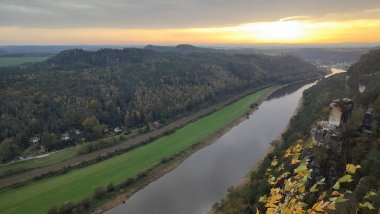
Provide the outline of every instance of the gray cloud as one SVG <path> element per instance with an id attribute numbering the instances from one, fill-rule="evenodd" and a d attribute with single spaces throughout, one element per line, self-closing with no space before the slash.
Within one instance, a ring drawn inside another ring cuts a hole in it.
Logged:
<path id="1" fill-rule="evenodd" d="M 104 27 L 127 28 L 175 28 L 198 27 L 214 27 L 261 21 L 269 21 L 278 20 L 285 17 L 306 16 L 320 18 L 330 14 L 346 13 L 341 19 L 351 18 L 346 14 L 380 7 L 380 1 L 376 0 L 274 0 L 79 0 L 0 0 L 0 26 L 40 27 L 49 28 L 76 27 Z"/>

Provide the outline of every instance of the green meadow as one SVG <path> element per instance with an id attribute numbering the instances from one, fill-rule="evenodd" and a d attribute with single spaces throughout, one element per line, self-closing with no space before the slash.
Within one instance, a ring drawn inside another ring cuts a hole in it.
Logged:
<path id="1" fill-rule="evenodd" d="M 72 147 L 53 153 L 46 157 L 35 159 L 26 160 L 8 164 L 0 165 L 0 176 L 8 175 L 12 173 L 16 173 L 23 172 L 39 168 L 50 166 L 56 164 L 74 157 L 78 154 L 78 147 Z M 123 135 L 126 139 L 138 135 L 138 129 L 133 129 L 127 136 Z M 101 139 L 105 141 L 110 141 L 118 139 L 122 134 L 118 135 L 114 135 L 107 137 Z"/>
<path id="2" fill-rule="evenodd" d="M 5 56 L 7 57 L 0 57 L 0 67 L 6 66 L 17 65 L 29 62 L 38 62 L 46 60 L 49 57 L 43 56 L 19 56 L 11 57 Z"/>
<path id="3" fill-rule="evenodd" d="M 97 163 L 84 168 L 73 170 L 65 174 L 35 182 L 27 185 L 11 189 L 0 191 L 0 209 L 2 214 L 11 213 L 46 213 L 51 206 L 55 205 L 59 205 L 67 201 L 77 202 L 86 197 L 92 195 L 96 187 L 104 187 L 111 182 L 116 184 L 136 175 L 160 162 L 164 158 L 170 157 L 196 143 L 212 135 L 246 113 L 249 109 L 251 104 L 257 102 L 273 90 L 273 88 L 267 88 L 245 97 L 207 116 L 190 123 L 171 134 L 160 138 L 149 144 L 114 157 Z"/>
<path id="4" fill-rule="evenodd" d="M 75 156 L 76 154 L 76 150 L 75 146 L 70 148 L 66 149 L 55 153 L 43 158 L 26 160 L 14 163 L 2 165 L 0 167 L 0 176 L 2 176 L 10 172 L 20 172 L 51 165 L 59 163 Z"/>

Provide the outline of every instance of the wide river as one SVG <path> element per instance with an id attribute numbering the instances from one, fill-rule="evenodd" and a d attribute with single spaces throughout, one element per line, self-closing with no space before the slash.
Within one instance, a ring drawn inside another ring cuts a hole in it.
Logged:
<path id="1" fill-rule="evenodd" d="M 253 113 L 248 119 L 237 125 L 221 137 L 214 143 L 196 152 L 180 164 L 177 168 L 158 179 L 136 193 L 124 204 L 118 206 L 107 212 L 109 214 L 193 214 L 203 213 L 215 203 L 223 198 L 226 194 L 229 187 L 240 183 L 244 177 L 249 171 L 266 153 L 271 148 L 270 143 L 276 139 L 284 130 L 296 109 L 304 90 L 310 87 L 315 83 L 291 85 L 279 90 L 260 105 L 258 110 Z"/>

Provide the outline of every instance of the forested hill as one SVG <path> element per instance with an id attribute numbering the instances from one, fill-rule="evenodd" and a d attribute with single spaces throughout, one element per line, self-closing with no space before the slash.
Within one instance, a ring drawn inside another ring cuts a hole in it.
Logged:
<path id="1" fill-rule="evenodd" d="M 174 52 L 185 53 L 204 52 L 217 52 L 218 50 L 210 48 L 206 48 L 198 47 L 188 44 L 179 44 L 181 45 L 173 46 L 164 46 L 148 45 L 144 47 L 144 49 L 151 50 L 159 52 Z M 224 51 L 226 50 L 222 50 L 220 51 Z"/>
<path id="2" fill-rule="evenodd" d="M 214 206 L 215 213 L 276 213 L 280 210 L 285 213 L 379 213 L 380 207 L 380 102 L 380 49 L 371 51 L 361 57 L 359 62 L 351 66 L 347 73 L 342 73 L 320 81 L 316 85 L 304 92 L 303 105 L 298 114 L 292 118 L 288 130 L 283 134 L 281 143 L 277 144 L 273 152 L 267 155 L 260 166 L 250 174 L 250 180 L 243 186 L 231 189 L 226 199 Z M 329 113 L 345 97 L 352 99 L 354 108 L 343 107 L 341 124 L 337 127 L 329 123 Z M 335 99 L 340 99 L 332 105 L 329 104 Z"/>
<path id="3" fill-rule="evenodd" d="M 215 101 L 229 95 L 239 94 L 243 91 L 271 84 L 282 84 L 315 77 L 322 75 L 313 65 L 309 64 L 298 58 L 289 56 L 235 55 L 219 53 L 192 53 L 182 54 L 170 52 L 165 53 L 142 49 L 104 49 L 94 52 L 75 49 L 62 52 L 44 62 L 4 68 L 0 68 L 0 140 L 2 148 L 9 151 L 3 161 L 11 159 L 16 154 L 28 147 L 30 137 L 43 135 L 42 143 L 49 149 L 54 149 L 57 144 L 55 139 L 64 133 L 74 129 L 78 129 L 84 132 L 87 140 L 98 138 L 107 127 L 125 126 L 130 128 L 145 125 L 157 120 L 162 121 L 173 118 L 179 114 L 194 111 L 202 104 L 210 104 Z"/>

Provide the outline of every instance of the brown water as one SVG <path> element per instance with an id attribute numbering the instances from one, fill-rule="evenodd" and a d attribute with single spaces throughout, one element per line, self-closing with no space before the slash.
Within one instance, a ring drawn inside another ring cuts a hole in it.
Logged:
<path id="1" fill-rule="evenodd" d="M 280 135 L 287 125 L 295 110 L 304 90 L 312 86 L 315 83 L 307 83 L 309 84 L 296 86 L 291 85 L 276 92 L 274 96 L 269 97 L 267 101 L 263 102 L 259 107 L 249 118 L 233 128 L 222 136 L 214 143 L 194 153 L 175 169 L 147 186 L 135 194 L 124 204 L 118 206 L 107 212 L 109 214 L 192 214 L 203 213 L 216 202 L 222 199 L 230 186 L 240 183 L 243 178 L 249 171 L 253 165 L 255 165 L 270 147 L 270 143 Z"/>

